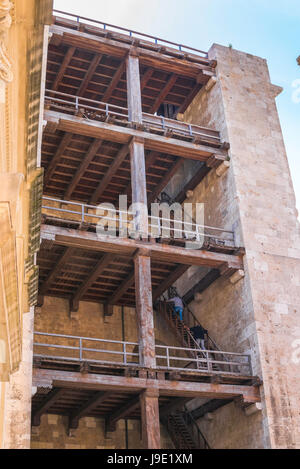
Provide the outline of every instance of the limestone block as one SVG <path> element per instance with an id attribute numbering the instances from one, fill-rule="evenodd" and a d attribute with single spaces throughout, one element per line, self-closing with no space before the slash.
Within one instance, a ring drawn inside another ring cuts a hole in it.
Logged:
<path id="1" fill-rule="evenodd" d="M 230 166 L 230 162 L 229 161 L 225 161 L 216 169 L 216 173 L 218 177 L 220 177 L 228 170 Z"/>
<path id="2" fill-rule="evenodd" d="M 230 278 L 230 282 L 231 284 L 235 284 L 245 277 L 245 272 L 243 270 L 239 270 L 233 274 Z"/>
<path id="3" fill-rule="evenodd" d="M 87 417 L 84 419 L 86 427 L 91 428 L 96 428 L 96 419 L 92 417 Z"/>
<path id="4" fill-rule="evenodd" d="M 262 404 L 260 403 L 256 403 L 246 408 L 245 409 L 245 414 L 248 416 L 250 416 L 258 412 L 261 412 L 262 410 Z"/>
<path id="5" fill-rule="evenodd" d="M 195 293 L 194 298 L 195 301 L 199 303 L 200 302 L 203 300 L 203 295 L 200 294 L 202 293 Z"/>
<path id="6" fill-rule="evenodd" d="M 49 414 L 47 417 L 47 418 L 49 425 L 57 425 L 58 421 L 58 416 L 56 415 Z"/>
<path id="7" fill-rule="evenodd" d="M 205 91 L 207 92 L 211 90 L 215 85 L 217 81 L 217 78 L 213 76 L 213 78 L 212 76 L 205 87 Z"/>

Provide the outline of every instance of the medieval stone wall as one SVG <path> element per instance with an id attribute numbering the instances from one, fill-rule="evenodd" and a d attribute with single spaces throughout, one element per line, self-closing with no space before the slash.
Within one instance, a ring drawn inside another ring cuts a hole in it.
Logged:
<path id="1" fill-rule="evenodd" d="M 238 237 L 246 247 L 245 266 L 245 278 L 233 287 L 224 280 L 219 280 L 206 291 L 200 304 L 193 303 L 193 309 L 220 345 L 251 353 L 255 372 L 261 376 L 264 382 L 262 391 L 263 403 L 263 416 L 256 414 L 251 417 L 251 433 L 240 411 L 229 412 L 229 406 L 216 412 L 215 419 L 209 423 L 203 421 L 208 440 L 214 442 L 217 447 L 251 447 L 296 448 L 300 447 L 299 432 L 299 364 L 297 348 L 299 344 L 299 271 L 300 265 L 299 246 L 299 229 L 293 189 L 275 102 L 279 89 L 271 84 L 266 60 L 216 45 L 210 50 L 210 57 L 218 59 L 217 83 L 209 93 L 200 92 L 184 116 L 184 120 L 220 128 L 224 138 L 230 142 L 231 168 L 218 182 L 216 177 L 210 187 L 209 180 L 213 175 L 198 187 L 195 197 L 210 204 L 217 195 L 215 222 L 233 222 L 238 231 Z M 222 190 L 226 203 L 219 205 Z M 209 216 L 215 212 L 208 209 Z"/>
<path id="2" fill-rule="evenodd" d="M 222 350 L 230 352 L 236 352 L 247 353 L 251 355 L 253 370 L 253 374 L 261 376 L 261 368 L 250 283 L 246 256 L 245 260 L 245 278 L 233 286 L 227 278 L 220 278 L 203 292 L 201 302 L 193 302 L 190 306 L 203 326 L 208 329 L 211 336 Z M 194 191 L 193 197 L 186 202 L 204 203 L 205 217 L 205 224 L 235 231 L 235 241 L 238 246 L 244 246 L 243 236 L 237 192 L 232 160 L 234 156 L 230 150 L 231 159 L 229 168 L 220 178 L 215 170 L 210 172 Z M 266 418 L 266 412 L 247 417 L 242 409 L 230 404 L 214 413 L 214 418 L 210 421 L 202 419 L 200 425 L 212 447 L 221 448 L 257 448 L 269 446 L 268 425 Z M 228 132 L 223 100 L 222 90 L 219 81 L 207 93 L 204 89 L 198 94 L 183 116 L 184 121 L 195 123 L 220 130 L 223 141 L 231 142 Z M 196 271 L 190 272 L 176 283 L 183 294 L 197 275 Z"/>
<path id="3" fill-rule="evenodd" d="M 50 297 L 45 297 L 43 307 L 36 308 L 35 319 L 35 331 L 38 332 L 105 339 L 109 340 L 138 342 L 138 333 L 135 309 L 125 307 L 122 314 L 122 308 L 117 306 L 114 307 L 112 316 L 103 318 L 103 304 L 80 302 L 78 313 L 71 319 L 69 311 L 69 302 L 63 299 Z M 126 448 L 126 429 L 124 420 L 119 421 L 115 432 L 109 433 L 109 437 L 105 438 L 105 424 L 104 419 L 86 418 L 80 420 L 79 428 L 73 431 L 72 435 L 68 437 L 67 424 L 69 419 L 56 415 L 43 415 L 41 421 L 41 427 L 32 427 L 32 435 L 31 448 L 62 448 L 66 449 L 77 448 L 92 448 L 96 449 L 107 448 L 115 448 L 122 449 Z M 178 345 L 176 339 L 170 331 L 163 318 L 155 312 L 155 335 L 157 344 Z M 127 424 L 127 433 L 128 448 L 142 448 L 141 441 L 140 422 L 129 420 Z M 165 428 L 161 425 L 161 436 L 162 448 L 171 448 L 172 444 Z M 110 360 L 116 361 L 116 355 L 100 354 L 95 359 Z M 68 339 L 60 339 L 59 344 L 64 345 L 76 345 Z M 53 351 L 49 348 L 41 350 L 35 347 L 35 351 L 44 353 Z M 53 339 L 44 337 L 40 341 L 47 343 L 53 343 Z M 103 344 L 100 348 L 112 350 L 111 344 Z"/>
<path id="4" fill-rule="evenodd" d="M 30 439 L 31 387 L 32 316 L 34 312 L 29 312 L 35 300 L 37 280 L 37 269 L 34 263 L 34 256 L 39 246 L 39 214 L 38 185 L 41 181 L 41 172 L 38 168 L 38 143 L 41 77 L 44 39 L 44 25 L 51 22 L 53 0 L 0 0 L 0 223 L 1 227 L 0 246 L 0 448 L 28 448 Z"/>
<path id="5" fill-rule="evenodd" d="M 293 356 L 299 337 L 299 302 L 300 240 L 294 192 L 276 106 L 275 99 L 279 89 L 271 84 L 266 60 L 215 45 L 209 54 L 216 56 L 219 63 L 218 74 L 222 91 L 225 115 L 231 147 L 232 163 L 236 184 L 244 241 L 247 252 L 247 260 L 261 364 L 271 446 L 275 448 L 300 448 L 299 415 L 300 396 L 299 389 L 300 380 L 299 365 Z"/>
<path id="6" fill-rule="evenodd" d="M 69 436 L 67 432 L 68 418 L 55 415 L 44 415 L 41 419 L 41 426 L 32 428 L 32 437 L 31 448 L 34 449 L 143 449 L 141 441 L 141 437 L 140 422 L 128 419 L 127 424 L 123 419 L 118 422 L 116 431 L 105 436 L 105 421 L 102 419 L 96 419 L 92 417 L 86 417 L 80 420 L 78 429 L 74 431 Z M 161 425 L 161 445 L 162 449 L 169 449 L 173 447 L 165 428 Z"/>

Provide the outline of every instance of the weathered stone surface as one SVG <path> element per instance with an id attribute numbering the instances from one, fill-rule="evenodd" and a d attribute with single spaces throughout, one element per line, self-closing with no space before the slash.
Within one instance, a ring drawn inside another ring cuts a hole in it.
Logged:
<path id="1" fill-rule="evenodd" d="M 212 172 L 195 192 L 195 199 L 206 203 L 206 214 L 213 223 L 235 227 L 238 240 L 246 246 L 245 269 L 245 278 L 235 285 L 229 285 L 227 281 L 220 279 L 204 293 L 201 305 L 194 305 L 194 309 L 210 333 L 222 347 L 251 353 L 255 373 L 260 374 L 264 382 L 263 395 L 263 415 L 253 414 L 253 431 L 249 432 L 243 416 L 238 421 L 225 408 L 218 411 L 218 423 L 211 423 L 207 435 L 209 442 L 215 440 L 217 447 L 253 447 L 300 448 L 299 417 L 299 361 L 293 359 L 299 337 L 299 272 L 300 266 L 299 245 L 299 229 L 293 189 L 272 87 L 266 60 L 220 46 L 214 45 L 208 55 L 218 60 L 217 83 L 209 93 L 200 92 L 184 116 L 184 120 L 221 129 L 223 139 L 230 142 L 231 166 L 218 182 Z M 235 428 L 236 435 L 241 436 L 238 444 L 229 428 Z"/>

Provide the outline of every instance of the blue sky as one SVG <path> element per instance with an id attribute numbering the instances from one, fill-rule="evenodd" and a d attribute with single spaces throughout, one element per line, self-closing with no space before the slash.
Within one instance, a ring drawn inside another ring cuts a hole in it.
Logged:
<path id="1" fill-rule="evenodd" d="M 214 42 L 225 45 L 232 44 L 234 48 L 266 58 L 269 65 L 272 83 L 284 87 L 284 92 L 276 99 L 279 112 L 297 200 L 297 205 L 300 212 L 300 159 L 299 155 L 300 113 L 300 85 L 300 69 L 295 60 L 300 54 L 300 0 L 131 0 L 55 0 L 55 8 L 147 33 L 207 51 Z"/>

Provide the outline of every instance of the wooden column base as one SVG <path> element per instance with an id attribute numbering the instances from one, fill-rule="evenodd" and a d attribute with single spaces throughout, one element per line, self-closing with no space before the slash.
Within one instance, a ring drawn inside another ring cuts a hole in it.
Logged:
<path id="1" fill-rule="evenodd" d="M 159 410 L 159 406 L 158 402 L 159 392 L 155 390 L 146 389 L 145 391 L 140 394 L 141 415 L 142 435 L 142 442 L 144 449 L 161 449 L 160 440 L 160 429 Z"/>

